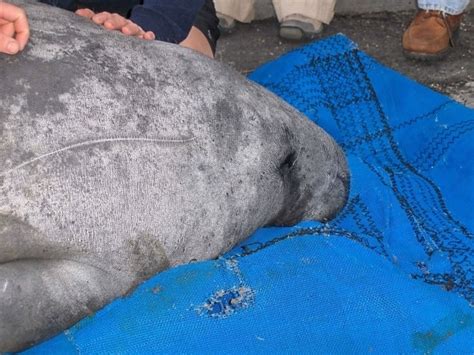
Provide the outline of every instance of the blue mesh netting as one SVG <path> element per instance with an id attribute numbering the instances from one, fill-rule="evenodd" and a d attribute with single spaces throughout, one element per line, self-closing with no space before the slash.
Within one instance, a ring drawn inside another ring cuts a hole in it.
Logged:
<path id="1" fill-rule="evenodd" d="M 352 173 L 352 188 L 349 202 L 341 214 L 329 224 L 305 222 L 293 228 L 268 228 L 259 230 L 246 242 L 218 260 L 191 264 L 163 272 L 142 285 L 129 297 L 118 300 L 54 338 L 28 351 L 35 354 L 58 352 L 69 353 L 214 352 L 233 353 L 241 352 L 400 353 L 473 353 L 474 347 L 474 296 L 474 164 L 474 111 L 426 88 L 379 64 L 361 52 L 344 36 L 339 35 L 301 48 L 263 66 L 252 74 L 251 78 L 283 98 L 329 132 L 343 147 L 348 157 Z"/>

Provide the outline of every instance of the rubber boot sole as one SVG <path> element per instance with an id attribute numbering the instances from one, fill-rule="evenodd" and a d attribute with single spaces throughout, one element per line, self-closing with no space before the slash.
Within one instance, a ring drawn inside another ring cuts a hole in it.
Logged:
<path id="1" fill-rule="evenodd" d="M 283 39 L 295 41 L 307 40 L 311 40 L 317 37 L 323 30 L 323 25 L 321 24 L 319 28 L 315 28 L 311 25 L 304 24 L 297 21 L 290 21 L 282 23 L 280 26 L 279 35 Z M 305 30 L 304 26 L 310 27 L 315 30 L 311 31 Z"/>
<path id="2" fill-rule="evenodd" d="M 409 59 L 427 62 L 432 62 L 441 60 L 445 58 L 454 48 L 451 44 L 447 48 L 437 53 L 428 53 L 409 51 L 403 48 L 403 54 Z M 459 36 L 459 30 L 455 30 L 453 34 L 453 41 L 457 43 Z"/>

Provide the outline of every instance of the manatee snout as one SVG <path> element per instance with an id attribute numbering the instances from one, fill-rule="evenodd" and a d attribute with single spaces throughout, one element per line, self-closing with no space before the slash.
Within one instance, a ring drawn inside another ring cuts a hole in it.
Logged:
<path id="1" fill-rule="evenodd" d="M 340 147 L 334 141 L 329 146 L 328 162 L 334 169 L 333 171 L 328 165 L 327 176 L 328 185 L 325 185 L 326 189 L 318 194 L 313 195 L 313 204 L 310 205 L 316 208 L 309 208 L 302 219 L 314 219 L 325 222 L 333 219 L 343 208 L 348 200 L 350 189 L 350 173 L 347 161 L 344 153 Z"/>
<path id="2" fill-rule="evenodd" d="M 285 194 L 286 195 L 283 209 L 274 221 L 276 225 L 290 226 L 298 223 L 303 220 L 313 220 L 325 222 L 334 218 L 345 205 L 348 199 L 350 187 L 350 174 L 347 161 L 344 153 L 338 144 L 322 129 L 303 117 L 300 123 L 302 127 L 293 127 L 291 131 L 292 151 L 287 154 L 283 164 L 285 171 L 282 175 L 286 187 Z"/>

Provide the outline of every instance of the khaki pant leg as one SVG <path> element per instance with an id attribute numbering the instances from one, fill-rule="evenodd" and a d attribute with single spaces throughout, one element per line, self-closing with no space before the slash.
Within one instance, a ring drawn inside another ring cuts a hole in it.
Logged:
<path id="1" fill-rule="evenodd" d="M 230 17 L 240 22 L 251 22 L 255 17 L 255 0 L 214 0 L 215 5 L 217 13 Z"/>
<path id="2" fill-rule="evenodd" d="M 319 21 L 326 24 L 330 23 L 334 15 L 334 11 L 336 0 L 273 0 L 273 4 L 279 21 L 281 22 L 287 20 L 305 20 L 309 22 Z"/>

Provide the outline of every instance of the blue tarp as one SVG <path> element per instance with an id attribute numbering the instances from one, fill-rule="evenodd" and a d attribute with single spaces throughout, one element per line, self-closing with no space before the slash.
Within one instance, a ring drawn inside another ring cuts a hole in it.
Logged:
<path id="1" fill-rule="evenodd" d="M 335 220 L 327 224 L 305 222 L 292 228 L 268 228 L 257 231 L 249 240 L 218 260 L 190 264 L 163 272 L 142 285 L 129 297 L 118 300 L 54 338 L 28 351 L 32 354 L 69 353 L 140 353 L 145 352 L 212 353 L 269 352 L 367 353 L 474 353 L 474 111 L 424 87 L 381 65 L 357 49 L 356 45 L 343 36 L 339 35 L 303 47 L 261 67 L 251 75 L 252 79 L 280 96 L 330 133 L 343 147 L 348 157 L 352 174 L 350 199 L 346 207 Z"/>

